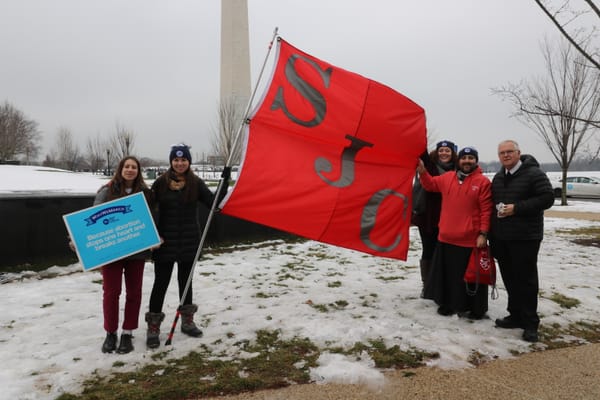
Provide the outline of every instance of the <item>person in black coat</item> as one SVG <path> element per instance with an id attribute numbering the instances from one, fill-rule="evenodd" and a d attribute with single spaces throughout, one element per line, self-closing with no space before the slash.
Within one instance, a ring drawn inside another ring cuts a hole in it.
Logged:
<path id="1" fill-rule="evenodd" d="M 420 268 L 422 284 L 421 297 L 424 297 L 424 291 L 431 269 L 431 265 L 434 252 L 438 239 L 438 225 L 440 217 L 441 203 L 441 197 L 440 193 L 430 192 L 425 191 L 421 185 L 417 174 L 414 184 L 412 194 L 413 206 L 411 220 L 411 224 L 418 227 L 422 247 L 422 251 L 420 261 Z M 456 169 L 457 161 L 456 145 L 452 142 L 448 140 L 442 140 L 436 144 L 436 149 L 431 151 L 429 154 L 425 152 L 420 157 L 423 162 L 428 173 L 432 176 L 437 176 Z"/>
<path id="2" fill-rule="evenodd" d="M 540 321 L 537 311 L 539 284 L 537 265 L 538 254 L 543 236 L 543 210 L 550 208 L 554 202 L 553 189 L 547 176 L 540 168 L 535 158 L 530 155 L 521 155 L 517 142 L 509 139 L 500 143 L 498 147 L 498 155 L 503 167 L 492 179 L 492 197 L 497 210 L 492 217 L 490 241 L 493 256 L 497 259 L 502 278 L 508 294 L 508 316 L 495 321 L 496 327 L 509 329 L 518 328 L 524 329 L 522 338 L 526 341 L 533 342 L 538 341 L 538 328 Z"/>
<path id="3" fill-rule="evenodd" d="M 177 263 L 177 275 L 180 301 L 182 300 L 180 310 L 182 320 L 181 331 L 189 336 L 200 337 L 203 332 L 194 324 L 193 317 L 198 308 L 192 301 L 192 288 L 191 281 L 184 299 L 182 299 L 188 278 L 193 269 L 193 264 L 199 245 L 201 234 L 205 221 L 200 225 L 198 208 L 201 204 L 211 209 L 214 199 L 214 195 L 203 181 L 190 168 L 192 160 L 188 145 L 182 144 L 172 147 L 169 157 L 170 168 L 153 183 L 152 188 L 154 211 L 154 216 L 159 234 L 163 242 L 158 250 L 153 252 L 154 268 L 155 277 L 149 303 L 149 312 L 145 315 L 148 326 L 146 343 L 149 348 L 155 348 L 159 346 L 160 323 L 165 319 L 162 310 L 165 296 L 175 263 Z M 223 173 L 223 182 L 218 201 L 222 200 L 227 192 L 230 168 L 226 167 Z"/>

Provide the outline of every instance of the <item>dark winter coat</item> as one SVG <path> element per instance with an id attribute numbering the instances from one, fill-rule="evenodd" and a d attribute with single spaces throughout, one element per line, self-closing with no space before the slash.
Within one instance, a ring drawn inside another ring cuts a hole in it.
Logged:
<path id="1" fill-rule="evenodd" d="M 153 252 L 153 259 L 158 262 L 192 261 L 195 257 L 199 245 L 201 233 L 206 223 L 206 220 L 199 221 L 199 206 L 204 206 L 210 209 L 214 199 L 214 195 L 202 179 L 191 173 L 193 182 L 187 182 L 183 190 L 173 190 L 169 188 L 168 181 L 169 170 L 156 180 L 152 186 L 153 200 L 155 206 L 154 215 L 159 235 L 164 241 L 159 248 Z M 194 199 L 186 201 L 185 190 L 193 190 L 195 185 Z M 223 198 L 227 191 L 226 185 L 218 198 Z"/>
<path id="2" fill-rule="evenodd" d="M 100 188 L 95 197 L 93 205 L 101 204 L 106 202 L 110 199 L 115 199 L 119 197 L 120 189 L 117 183 L 104 185 Z M 145 250 L 135 254 L 123 259 L 138 260 L 145 260 L 150 259 L 151 254 L 151 250 Z M 151 209 L 151 194 L 150 190 L 146 189 L 143 193 L 147 203 Z"/>
<path id="3" fill-rule="evenodd" d="M 490 237 L 499 240 L 541 240 L 543 236 L 543 216 L 544 210 L 550 208 L 554 202 L 554 196 L 552 186 L 547 176 L 539 167 L 537 160 L 532 155 L 521 155 L 520 159 L 522 164 L 514 175 L 507 176 L 504 168 L 495 175 L 492 181 L 492 197 L 495 205 L 501 202 L 505 204 L 514 204 L 514 215 L 503 218 L 498 218 L 495 212 L 492 217 L 492 225 Z"/>

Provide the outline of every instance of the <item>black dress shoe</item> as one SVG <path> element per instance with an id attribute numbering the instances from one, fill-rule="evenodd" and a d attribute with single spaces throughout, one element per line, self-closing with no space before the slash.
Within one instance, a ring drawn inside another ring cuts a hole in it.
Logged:
<path id="1" fill-rule="evenodd" d="M 486 313 L 482 314 L 471 311 L 469 311 L 467 312 L 459 313 L 459 316 L 463 318 L 466 318 L 472 320 L 480 320 L 486 318 Z"/>
<path id="2" fill-rule="evenodd" d="M 107 333 L 107 334 L 102 346 L 102 352 L 105 353 L 111 353 L 116 350 L 117 337 L 116 333 Z"/>
<path id="3" fill-rule="evenodd" d="M 522 324 L 511 315 L 508 316 L 501 319 L 496 319 L 495 322 L 496 327 L 507 329 L 511 329 L 522 328 Z"/>
<path id="4" fill-rule="evenodd" d="M 454 314 L 455 313 L 454 310 L 451 309 L 445 306 L 441 306 L 437 309 L 437 313 L 444 316 L 449 316 Z"/>
<path id="5" fill-rule="evenodd" d="M 537 342 L 539 340 L 538 335 L 538 333 L 536 329 L 525 329 L 522 336 L 523 340 L 533 343 Z"/>
<path id="6" fill-rule="evenodd" d="M 132 343 L 132 335 L 128 334 L 122 334 L 121 337 L 118 349 L 117 348 L 117 353 L 121 354 L 125 354 L 130 352 L 135 349 Z"/>

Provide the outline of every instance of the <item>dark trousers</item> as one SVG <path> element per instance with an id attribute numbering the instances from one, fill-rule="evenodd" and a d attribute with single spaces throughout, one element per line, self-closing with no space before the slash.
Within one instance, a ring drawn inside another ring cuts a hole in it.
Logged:
<path id="1" fill-rule="evenodd" d="M 149 311 L 153 313 L 158 313 L 162 312 L 163 305 L 175 262 L 171 261 L 161 262 L 155 261 L 154 266 L 154 273 L 155 277 L 151 293 L 149 307 Z M 179 299 L 183 297 L 183 292 L 187 283 L 188 277 L 191 273 L 193 260 L 184 260 L 182 261 L 177 261 L 177 276 L 179 292 Z M 192 304 L 192 284 L 191 281 L 183 305 L 188 304 Z"/>
<path id="2" fill-rule="evenodd" d="M 537 329 L 540 321 L 537 312 L 539 285 L 537 265 L 537 261 L 541 240 L 492 240 L 492 255 L 497 259 L 502 278 L 508 294 L 508 304 L 507 309 L 511 316 L 519 321 L 525 329 Z"/>
<path id="3" fill-rule="evenodd" d="M 103 303 L 104 329 L 108 332 L 117 332 L 119 321 L 119 300 L 122 289 L 122 281 L 124 275 L 126 291 L 124 313 L 124 317 L 122 329 L 133 330 L 138 327 L 139 312 L 141 305 L 143 275 L 145 260 L 120 260 L 102 267 L 103 287 Z"/>
<path id="4" fill-rule="evenodd" d="M 438 229 L 435 229 L 434 232 L 429 232 L 425 229 L 419 226 L 418 228 L 422 246 L 422 251 L 421 260 L 432 260 L 435 249 L 437 242 L 438 233 Z"/>

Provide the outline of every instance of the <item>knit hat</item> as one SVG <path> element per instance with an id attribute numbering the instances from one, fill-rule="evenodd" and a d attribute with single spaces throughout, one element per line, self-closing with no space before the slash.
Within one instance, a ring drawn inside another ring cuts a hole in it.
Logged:
<path id="1" fill-rule="evenodd" d="M 173 159 L 179 157 L 187 159 L 190 163 L 191 165 L 192 161 L 191 155 L 189 150 L 191 147 L 181 143 L 182 144 L 173 145 L 170 152 L 169 157 L 169 163 L 171 163 Z"/>
<path id="2" fill-rule="evenodd" d="M 459 159 L 466 155 L 473 155 L 478 163 L 478 151 L 473 147 L 466 147 L 462 149 L 459 151 L 458 156 Z"/>
<path id="3" fill-rule="evenodd" d="M 441 147 L 447 147 L 451 149 L 452 151 L 456 152 L 457 148 L 457 147 L 453 142 L 446 140 L 442 140 L 436 144 L 436 150 L 437 150 Z"/>

